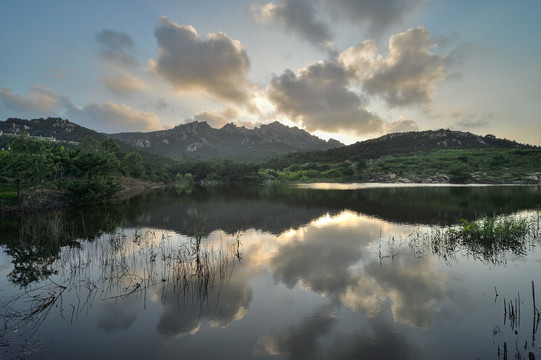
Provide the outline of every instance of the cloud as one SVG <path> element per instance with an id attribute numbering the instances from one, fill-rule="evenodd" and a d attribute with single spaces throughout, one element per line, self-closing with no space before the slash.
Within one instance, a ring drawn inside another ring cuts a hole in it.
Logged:
<path id="1" fill-rule="evenodd" d="M 493 114 L 480 115 L 476 114 L 463 114 L 458 121 L 453 124 L 452 127 L 469 130 L 474 129 L 487 127 L 490 123 L 494 116 Z"/>
<path id="2" fill-rule="evenodd" d="M 219 99 L 240 103 L 245 103 L 249 101 L 251 84 L 247 79 L 247 75 L 250 68 L 250 62 L 245 49 L 239 41 L 230 39 L 226 34 L 219 32 L 209 34 L 207 38 L 201 38 L 192 26 L 179 25 L 163 15 L 155 31 L 155 35 L 159 48 L 156 60 L 151 60 L 149 64 L 154 71 L 170 82 L 174 89 L 179 92 L 196 91 L 203 91 L 212 95 Z"/>
<path id="3" fill-rule="evenodd" d="M 240 127 L 244 126 L 249 129 L 252 129 L 258 125 L 261 125 L 261 123 L 257 121 L 254 122 L 252 121 L 240 119 L 241 115 L 238 110 L 232 107 L 226 107 L 223 111 L 208 110 L 199 112 L 194 115 L 194 121 L 207 122 L 211 127 L 216 128 L 221 128 L 227 124 L 234 123 L 235 126 Z"/>
<path id="4" fill-rule="evenodd" d="M 325 0 L 327 9 L 338 19 L 343 20 L 344 18 L 355 24 L 367 26 L 368 30 L 371 35 L 378 35 L 391 26 L 397 24 L 402 24 L 405 17 L 420 6 L 423 2 L 416 0 Z"/>
<path id="5" fill-rule="evenodd" d="M 355 47 L 349 48 L 339 55 L 338 59 L 368 94 L 381 97 L 389 107 L 396 107 L 430 103 L 433 97 L 435 84 L 445 79 L 447 75 L 446 65 L 447 57 L 435 54 L 429 51 L 433 46 L 430 41 L 430 33 L 425 27 L 416 27 L 390 37 L 388 50 L 390 54 L 385 58 L 379 53 L 376 43 L 372 40 L 366 40 Z"/>
<path id="6" fill-rule="evenodd" d="M 261 23 L 274 23 L 282 25 L 287 29 L 296 33 L 309 42 L 323 48 L 327 48 L 331 46 L 333 36 L 327 25 L 317 19 L 317 15 L 312 2 L 303 0 L 281 0 L 278 5 L 271 2 L 261 6 L 251 6 L 256 20 Z"/>
<path id="7" fill-rule="evenodd" d="M 456 32 L 449 35 L 434 35 L 433 38 L 439 49 L 446 49 L 448 53 L 446 58 L 448 66 L 462 65 L 466 59 L 479 54 L 485 54 L 491 52 L 491 48 L 487 46 L 473 43 L 464 39 L 463 36 Z"/>
<path id="8" fill-rule="evenodd" d="M 102 104 L 90 103 L 82 107 L 76 107 L 68 103 L 67 117 L 76 123 L 81 124 L 97 131 L 110 133 L 114 132 L 131 131 L 148 131 L 159 130 L 163 128 L 159 120 L 158 116 L 153 113 L 135 110 L 126 105 L 109 102 Z"/>
<path id="9" fill-rule="evenodd" d="M 108 29 L 105 29 L 96 34 L 96 42 L 99 48 L 99 54 L 102 59 L 114 65 L 127 66 L 132 67 L 137 65 L 138 63 L 133 54 L 134 48 L 134 44 L 130 36 L 127 34 L 120 32 L 113 31 Z"/>
<path id="10" fill-rule="evenodd" d="M 433 99 L 436 83 L 446 78 L 446 57 L 431 53 L 430 33 L 426 28 L 418 27 L 392 36 L 389 41 L 389 54 L 385 57 L 381 54 L 375 40 L 365 40 L 358 45 L 347 49 L 331 60 L 318 62 L 295 73 L 287 69 L 281 76 L 274 76 L 267 90 L 267 95 L 278 111 L 310 132 L 318 130 L 329 132 L 352 131 L 358 134 L 418 130 L 418 125 L 415 121 L 403 119 L 387 123 L 368 109 L 369 101 L 376 97 L 381 99 L 390 107 L 397 107 L 423 104 L 428 105 Z"/>
<path id="11" fill-rule="evenodd" d="M 108 87 L 114 94 L 121 95 L 128 95 L 137 92 L 145 91 L 148 87 L 144 82 L 140 80 L 136 77 L 132 75 L 119 75 L 121 76 L 109 77 L 103 79 L 104 85 Z"/>
<path id="12" fill-rule="evenodd" d="M 229 123 L 238 116 L 238 112 L 235 108 L 228 107 L 221 112 L 216 111 L 212 110 L 203 111 L 195 114 L 194 117 L 194 121 L 207 122 L 211 127 L 216 128 L 220 128 Z"/>
<path id="13" fill-rule="evenodd" d="M 386 124 L 388 134 L 389 133 L 400 132 L 404 132 L 415 131 L 419 130 L 419 126 L 417 122 L 413 120 L 409 120 L 401 117 L 400 119 Z"/>
<path id="14" fill-rule="evenodd" d="M 299 0 L 280 0 L 276 2 L 269 2 L 262 5 L 252 5 L 251 9 L 256 21 L 260 23 L 282 25 L 285 29 L 295 33 L 307 41 L 319 47 L 331 50 L 334 36 L 327 22 L 321 20 L 321 15 L 331 14 L 332 21 L 337 22 L 349 21 L 350 23 L 368 28 L 368 33 L 372 36 L 381 34 L 385 30 L 394 25 L 403 25 L 405 17 L 421 6 L 425 2 L 418 0 L 326 0 L 321 1 Z"/>
<path id="15" fill-rule="evenodd" d="M 18 116 L 40 116 L 49 115 L 56 111 L 59 105 L 58 95 L 51 88 L 33 85 L 26 96 L 14 94 L 11 89 L 5 88 L 0 89 L 0 99 L 4 104 L 7 109 L 19 114 Z"/>
<path id="16" fill-rule="evenodd" d="M 349 89 L 350 76 L 346 70 L 341 64 L 333 62 L 320 62 L 301 70 L 296 74 L 287 69 L 282 75 L 273 77 L 271 84 L 267 90 L 269 98 L 277 108 L 279 112 L 286 114 L 291 120 L 298 123 L 308 131 L 314 131 L 318 130 L 332 132 L 343 130 L 348 130 L 361 134 L 381 131 L 383 127 L 383 121 L 376 115 L 365 109 L 365 99 Z"/>

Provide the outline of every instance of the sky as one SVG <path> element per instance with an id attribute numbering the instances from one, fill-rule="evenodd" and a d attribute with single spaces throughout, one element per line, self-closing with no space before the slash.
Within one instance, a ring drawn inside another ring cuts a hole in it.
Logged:
<path id="1" fill-rule="evenodd" d="M 1 0 L 0 5 L 0 120 L 15 117 L 27 119 L 61 117 L 96 131 L 107 133 L 162 130 L 193 121 L 206 121 L 215 129 L 229 123 L 251 128 L 275 121 L 301 128 L 324 139 L 334 138 L 348 144 L 395 132 L 442 129 L 466 131 L 481 135 L 490 134 L 524 143 L 541 145 L 541 23 L 538 19 L 541 9 L 540 0 L 483 0 L 473 1 L 451 0 L 200 0 L 101 0 L 85 1 L 63 0 Z"/>

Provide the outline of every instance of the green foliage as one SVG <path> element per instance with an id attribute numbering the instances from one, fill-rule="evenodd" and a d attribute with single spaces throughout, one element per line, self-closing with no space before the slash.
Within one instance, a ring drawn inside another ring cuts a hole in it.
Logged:
<path id="1" fill-rule="evenodd" d="M 93 138 L 86 138 L 82 140 L 80 146 L 73 147 L 60 145 L 54 142 L 24 135 L 11 138 L 9 145 L 9 150 L 0 151 L 0 182 L 16 184 L 18 197 L 21 198 L 20 185 L 32 186 L 41 185 L 54 185 L 60 190 L 65 189 L 70 200 L 75 204 L 93 203 L 108 199 L 121 189 L 118 177 L 125 175 L 143 179 L 150 175 L 163 181 L 168 181 L 171 177 L 168 166 L 155 161 L 155 167 L 151 162 L 145 163 L 143 156 L 135 152 L 126 153 L 114 139 L 107 139 L 101 142 Z"/>
<path id="2" fill-rule="evenodd" d="M 516 255 L 524 255 L 528 247 L 532 246 L 532 241 L 539 238 L 540 217 L 538 212 L 527 217 L 505 216 L 491 216 L 477 219 L 473 221 L 461 219 L 458 225 L 444 228 L 431 228 L 430 234 L 414 233 L 412 244 L 422 241 L 428 240 L 428 245 L 434 253 L 446 258 L 457 256 L 456 252 L 460 250 L 479 259 L 493 263 L 498 263 L 505 260 L 505 252 L 511 252 Z"/>
<path id="3" fill-rule="evenodd" d="M 536 222 L 528 223 L 525 219 L 508 216 L 500 217 L 490 216 L 474 221 L 470 221 L 462 219 L 457 227 L 448 229 L 438 237 L 438 246 L 454 247 L 457 245 L 464 246 L 469 249 L 475 254 L 481 255 L 486 259 L 493 259 L 495 255 L 504 251 L 512 251 L 516 254 L 522 254 L 525 252 L 526 240 L 529 234 L 534 228 L 539 226 L 539 217 Z"/>
<path id="4" fill-rule="evenodd" d="M 39 140 L 25 135 L 21 135 L 13 138 L 10 144 L 10 149 L 6 151 L 2 151 L 2 156 L 0 156 L 0 168 L 3 181 L 17 184 L 17 195 L 20 199 L 20 183 L 35 186 L 42 183 L 55 172 L 55 165 L 52 154 L 52 146 L 45 141 Z"/>
<path id="5" fill-rule="evenodd" d="M 194 182 L 193 175 L 190 173 L 183 175 L 179 173 L 178 172 L 175 178 L 175 186 L 177 189 L 184 190 L 188 189 L 192 187 Z"/>
<path id="6" fill-rule="evenodd" d="M 293 181 L 321 181 L 325 180 L 342 181 L 392 181 L 396 181 L 400 178 L 407 178 L 414 182 L 423 182 L 435 176 L 446 175 L 451 183 L 520 183 L 537 182 L 530 174 L 535 174 L 539 172 L 541 167 L 541 149 L 537 148 L 511 149 L 453 149 L 424 151 L 415 154 L 386 156 L 374 159 L 362 159 L 351 155 L 352 160 L 340 161 L 341 157 L 329 158 L 329 162 L 323 162 L 324 157 L 308 163 L 307 159 L 312 159 L 312 155 L 298 159 L 299 162 L 283 167 L 284 163 L 283 158 L 265 164 L 267 173 L 272 170 L 278 173 L 278 178 Z M 318 171 L 317 175 L 304 173 L 310 168 Z M 298 155 L 291 155 L 290 160 Z"/>
<path id="7" fill-rule="evenodd" d="M 113 177 L 100 175 L 99 175 L 79 179 L 67 185 L 68 196 L 71 202 L 77 205 L 88 204 L 110 200 L 112 196 L 122 189 L 122 187 L 119 181 Z"/>
<path id="8" fill-rule="evenodd" d="M 466 166 L 462 164 L 456 164 L 449 167 L 449 171 L 448 172 L 450 176 L 450 181 L 453 183 L 465 183 L 471 178 L 470 169 Z"/>
<path id="9" fill-rule="evenodd" d="M 143 157 L 139 154 L 135 152 L 130 152 L 123 157 L 122 163 L 125 170 L 128 176 L 131 176 L 136 178 L 140 178 L 145 174 L 145 170 L 143 161 L 144 161 Z"/>

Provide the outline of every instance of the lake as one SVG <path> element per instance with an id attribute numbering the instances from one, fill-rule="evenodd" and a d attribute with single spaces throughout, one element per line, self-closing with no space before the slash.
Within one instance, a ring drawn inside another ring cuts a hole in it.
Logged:
<path id="1" fill-rule="evenodd" d="M 541 343 L 537 335 L 539 319 L 534 310 L 535 294 L 541 305 L 541 253 L 539 249 L 541 186 L 406 186 L 367 184 L 311 184 L 301 185 L 234 186 L 186 189 L 167 188 L 144 193 L 112 206 L 74 209 L 0 219 L 0 359 L 451 359 L 541 359 Z M 461 219 L 472 221 L 487 215 L 524 220 L 537 226 L 520 245 L 495 247 L 437 242 L 441 234 L 456 226 Z"/>

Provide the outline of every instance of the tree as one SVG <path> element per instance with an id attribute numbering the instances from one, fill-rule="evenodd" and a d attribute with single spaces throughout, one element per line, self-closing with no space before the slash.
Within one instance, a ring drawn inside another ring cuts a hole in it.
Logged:
<path id="1" fill-rule="evenodd" d="M 17 189 L 17 197 L 21 200 L 21 183 L 24 183 L 35 186 L 41 183 L 55 172 L 55 166 L 52 155 L 52 145 L 43 140 L 36 139 L 23 134 L 23 135 L 14 137 L 10 143 L 10 149 L 3 152 L 0 166 L 4 179 L 10 182 L 15 182 Z"/>
<path id="2" fill-rule="evenodd" d="M 141 155 L 135 152 L 131 152 L 123 157 L 123 167 L 125 168 L 127 175 L 132 176 L 138 178 L 144 175 L 145 168 L 144 170 L 143 158 Z"/>

